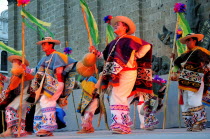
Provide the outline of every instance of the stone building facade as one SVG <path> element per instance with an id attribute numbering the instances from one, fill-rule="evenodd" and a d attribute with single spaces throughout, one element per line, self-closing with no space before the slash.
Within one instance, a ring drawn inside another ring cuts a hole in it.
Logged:
<path id="1" fill-rule="evenodd" d="M 8 10 L 4 10 L 4 11 L 0 13 L 0 41 L 7 45 L 8 43 Z M 5 51 L 0 49 L 0 73 L 7 74 L 8 72 L 8 64 L 7 59 L 8 53 Z"/>
<path id="2" fill-rule="evenodd" d="M 169 58 L 172 48 L 163 44 L 158 38 L 158 33 L 161 33 L 163 25 L 168 29 L 172 31 L 175 29 L 176 15 L 173 10 L 174 4 L 177 2 L 187 3 L 187 0 L 117 0 L 86 0 L 86 1 L 94 16 L 97 22 L 99 30 L 100 40 L 100 44 L 96 46 L 99 50 L 103 50 L 105 46 L 105 29 L 106 25 L 103 21 L 103 17 L 110 15 L 114 16 L 121 15 L 130 17 L 136 24 L 137 28 L 135 35 L 153 44 L 154 46 L 153 55 L 158 56 L 165 56 Z M 88 48 L 89 44 L 80 6 L 79 4 L 79 0 L 31 0 L 30 4 L 25 7 L 31 14 L 44 21 L 52 23 L 50 29 L 55 35 L 55 39 L 59 39 L 62 43 L 60 46 L 56 46 L 57 51 L 62 51 L 65 46 L 65 42 L 68 42 L 69 46 L 73 48 L 73 52 L 72 56 L 77 60 L 81 60 L 81 58 L 84 54 L 88 52 Z M 21 49 L 21 20 L 20 10 L 21 8 L 16 6 L 16 0 L 8 0 L 9 28 L 9 46 L 13 47 L 17 50 Z M 44 53 L 41 52 L 41 47 L 36 45 L 36 42 L 40 40 L 38 33 L 26 27 L 26 56 L 31 63 L 31 67 L 35 66 L 41 58 Z M 210 5 L 210 0 L 195 0 L 196 3 L 200 3 L 201 5 L 198 13 L 201 20 L 202 21 L 209 19 Z"/>

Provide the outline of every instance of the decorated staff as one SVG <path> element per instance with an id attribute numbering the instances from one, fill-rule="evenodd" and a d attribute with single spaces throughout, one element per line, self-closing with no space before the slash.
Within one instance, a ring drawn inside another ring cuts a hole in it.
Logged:
<path id="1" fill-rule="evenodd" d="M 93 39 L 95 45 L 97 45 L 99 42 L 98 30 L 96 22 L 91 12 L 88 7 L 88 6 L 84 0 L 80 0 L 80 4 L 82 11 L 83 16 L 86 29 L 88 34 L 89 46 L 93 46 L 92 39 Z M 80 63 L 80 68 L 82 67 L 86 69 L 87 70 L 84 70 L 86 73 L 90 71 L 94 71 L 92 70 L 95 69 L 96 76 L 98 79 L 98 71 L 96 65 L 96 59 L 97 57 L 92 53 L 86 54 L 83 58 L 82 63 L 78 62 L 79 65 Z M 105 122 L 107 129 L 109 129 L 108 124 L 106 113 L 106 111 L 104 103 L 104 94 L 100 92 L 99 95 L 100 99 L 99 103 L 100 101 L 101 110 L 98 123 L 98 126 L 100 126 L 100 122 L 102 114 L 104 114 L 105 118 Z"/>
<path id="2" fill-rule="evenodd" d="M 24 59 L 25 55 L 25 25 L 24 20 L 25 22 L 25 18 L 26 17 L 22 16 L 22 64 L 26 63 L 25 62 L 25 57 Z M 22 115 L 22 101 L 23 97 L 24 81 L 24 74 L 23 74 L 21 82 L 22 82 L 21 87 L 20 102 L 20 106 L 19 115 Z M 21 6 L 22 6 L 23 11 L 24 9 L 24 8 L 29 2 L 30 4 L 30 0 L 17 0 L 18 4 L 16 5 Z M 21 117 L 19 117 L 19 121 L 18 132 L 18 137 L 22 136 L 20 135 L 21 129 Z"/>
<path id="3" fill-rule="evenodd" d="M 170 64 L 169 71 L 171 71 L 171 70 L 173 63 L 175 53 L 175 49 L 177 45 L 177 50 L 178 56 L 186 50 L 186 48 L 184 44 L 180 43 L 179 37 L 183 36 L 181 35 L 187 35 L 185 34 L 191 33 L 191 29 L 190 29 L 189 25 L 184 16 L 184 14 L 186 10 L 186 5 L 181 3 L 175 3 L 174 7 L 174 11 L 176 14 L 177 19 L 176 22 L 174 37 L 172 53 L 172 55 L 170 59 Z M 167 85 L 165 94 L 164 109 L 164 114 L 163 125 L 163 129 L 165 129 L 167 117 L 167 108 L 168 94 L 170 82 L 172 79 L 172 81 L 177 79 L 178 74 L 174 73 L 175 72 L 169 72 Z M 179 29 L 180 27 L 181 29 L 181 30 Z"/>
<path id="4" fill-rule="evenodd" d="M 22 64 L 26 63 L 25 62 L 24 60 L 25 54 L 25 26 L 26 26 L 34 30 L 37 30 L 35 29 L 31 25 L 26 22 L 28 21 L 24 19 L 29 19 L 29 21 L 33 23 L 37 26 L 38 26 L 38 30 L 42 39 L 44 36 L 44 32 L 43 34 L 42 30 L 49 32 L 49 35 L 50 33 L 52 37 L 53 35 L 47 28 L 43 27 L 43 25 L 46 26 L 50 26 L 50 24 L 42 21 L 36 18 L 25 10 L 25 6 L 30 3 L 30 0 L 17 0 L 17 6 L 22 6 L 21 14 L 22 16 Z M 22 81 L 20 102 L 20 106 L 19 115 L 22 115 L 22 101 L 24 85 L 24 76 L 22 76 Z M 21 123 L 21 118 L 19 118 L 19 125 L 18 130 L 19 132 L 18 137 L 20 137 Z"/>
<path id="5" fill-rule="evenodd" d="M 49 26 L 52 24 L 50 23 L 44 22 L 38 19 L 31 14 L 25 10 L 25 6 L 30 3 L 30 0 L 17 0 L 17 6 L 22 6 L 21 12 L 22 18 L 22 55 L 23 59 L 22 61 L 24 65 L 25 49 L 25 26 L 27 26 L 27 27 L 36 31 L 38 31 L 38 34 L 39 32 L 41 38 L 44 38 L 45 36 L 46 31 L 51 37 L 54 37 L 54 34 L 47 28 L 43 26 Z M 21 90 L 23 90 L 23 86 L 24 76 L 22 76 L 22 85 Z M 28 21 L 29 21 L 33 24 L 37 26 L 37 29 L 32 26 L 34 25 L 29 24 Z M 20 106 L 21 108 L 22 102 L 22 97 L 20 97 Z M 21 129 L 20 125 L 18 128 L 19 132 Z M 20 109 L 19 113 L 21 116 L 21 109 Z M 21 123 L 20 120 L 22 119 L 19 119 L 19 123 Z M 19 134 L 18 136 L 20 136 Z M 20 132 L 19 133 L 20 135 Z"/>

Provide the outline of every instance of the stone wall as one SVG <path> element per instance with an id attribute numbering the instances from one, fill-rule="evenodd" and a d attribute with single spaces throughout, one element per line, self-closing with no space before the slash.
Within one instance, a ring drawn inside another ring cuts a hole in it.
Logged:
<path id="1" fill-rule="evenodd" d="M 101 50 L 103 50 L 105 46 L 105 29 L 106 25 L 103 21 L 103 17 L 107 15 L 117 16 L 118 15 L 122 15 L 130 17 L 136 24 L 137 28 L 135 35 L 153 44 L 154 45 L 153 54 L 156 56 L 165 56 L 169 57 L 172 50 L 171 48 L 165 45 L 158 39 L 157 34 L 162 32 L 162 30 L 164 24 L 168 30 L 173 31 L 175 27 L 176 15 L 173 11 L 173 7 L 177 0 L 105 0 L 107 1 L 99 0 L 86 0 L 98 24 L 100 39 L 100 43 L 97 47 Z M 81 60 L 81 58 L 86 52 L 87 54 L 89 44 L 80 6 L 79 4 L 79 0 L 31 0 L 30 4 L 26 6 L 26 10 L 38 18 L 44 21 L 52 23 L 50 30 L 55 34 L 55 38 L 60 40 L 63 43 L 59 46 L 55 46 L 58 51 L 62 51 L 66 44 L 66 40 L 68 42 L 69 46 L 73 48 L 73 57 L 77 60 Z M 9 46 L 12 46 L 16 49 L 21 50 L 21 24 L 20 7 L 17 7 L 13 0 L 9 0 Z M 35 44 L 40 38 L 38 33 L 26 27 L 26 55 L 30 62 L 32 67 L 34 67 L 43 55 L 41 51 L 40 47 Z M 210 3 L 208 0 L 196 0 L 196 3 L 201 3 L 201 7 L 199 9 L 199 15 L 203 21 L 209 19 Z M 179 2 L 187 3 L 187 0 L 180 0 Z"/>

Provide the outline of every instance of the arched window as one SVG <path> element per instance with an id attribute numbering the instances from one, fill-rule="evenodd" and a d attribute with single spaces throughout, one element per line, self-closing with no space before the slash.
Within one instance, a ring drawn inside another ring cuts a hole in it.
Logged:
<path id="1" fill-rule="evenodd" d="M 1 54 L 1 71 L 7 71 L 7 57 L 8 55 L 6 51 L 2 51 Z"/>

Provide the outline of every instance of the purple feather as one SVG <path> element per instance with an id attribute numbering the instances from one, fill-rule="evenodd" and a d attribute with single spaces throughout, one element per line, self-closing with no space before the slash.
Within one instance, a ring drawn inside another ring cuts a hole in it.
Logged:
<path id="1" fill-rule="evenodd" d="M 65 50 L 63 52 L 68 55 L 70 55 L 72 52 L 72 48 L 71 47 L 67 47 L 63 49 Z"/>
<path id="2" fill-rule="evenodd" d="M 167 81 L 166 80 L 161 78 L 157 75 L 154 75 L 156 76 L 152 79 L 155 81 L 162 83 L 166 83 Z"/>
<path id="3" fill-rule="evenodd" d="M 103 20 L 104 20 L 105 23 L 110 23 L 110 22 L 113 17 L 114 16 L 109 15 L 107 16 L 105 16 Z"/>
<path id="4" fill-rule="evenodd" d="M 179 13 L 184 13 L 186 10 L 186 5 L 182 3 L 175 3 L 174 8 L 174 12 L 176 13 L 181 12 Z"/>

